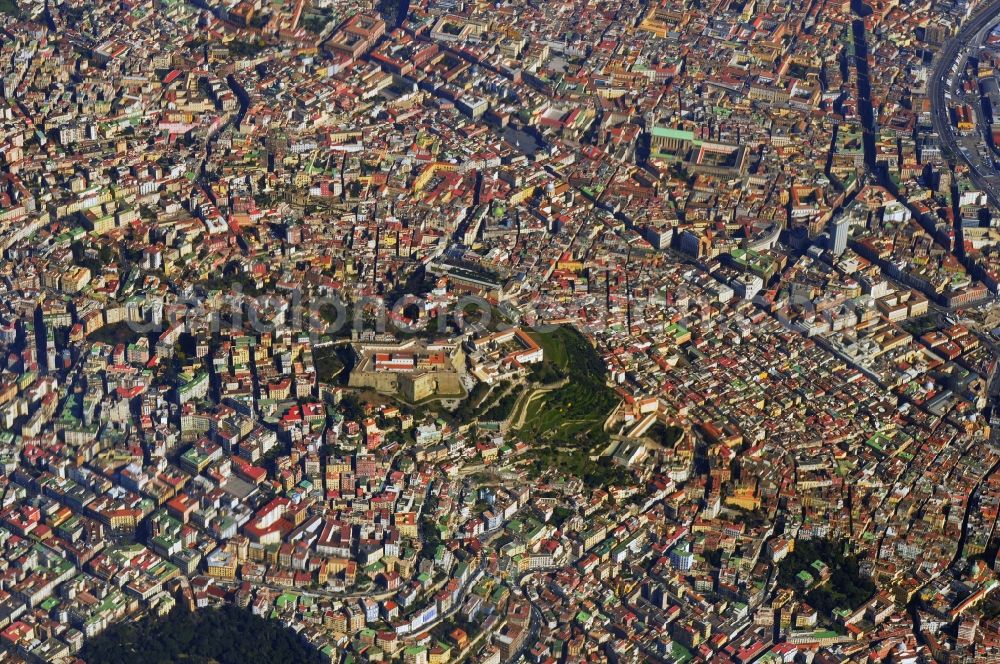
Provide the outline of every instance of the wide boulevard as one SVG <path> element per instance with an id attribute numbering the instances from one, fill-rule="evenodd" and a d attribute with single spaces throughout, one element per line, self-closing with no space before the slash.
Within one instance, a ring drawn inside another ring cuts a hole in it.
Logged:
<path id="1" fill-rule="evenodd" d="M 964 23 L 955 37 L 948 41 L 937 56 L 929 84 L 934 128 L 940 137 L 943 152 L 966 162 L 970 168 L 971 179 L 988 194 L 993 204 L 1000 206 L 1000 175 L 993 164 L 993 151 L 989 146 L 990 128 L 982 122 L 977 123 L 979 130 L 973 135 L 959 135 L 952 124 L 950 116 L 950 105 L 960 102 L 961 74 L 970 55 L 975 55 L 986 34 L 1000 19 L 1000 0 L 991 0 L 982 6 Z M 977 109 L 981 108 L 977 99 L 972 103 Z"/>

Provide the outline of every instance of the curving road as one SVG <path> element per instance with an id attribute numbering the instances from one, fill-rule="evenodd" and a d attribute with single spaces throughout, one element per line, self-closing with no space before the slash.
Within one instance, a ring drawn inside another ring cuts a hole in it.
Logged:
<path id="1" fill-rule="evenodd" d="M 986 33 L 1000 18 L 1000 0 L 987 0 L 962 26 L 957 34 L 945 44 L 936 57 L 929 84 L 934 129 L 939 136 L 943 152 L 950 153 L 953 158 L 963 160 L 970 168 L 969 177 L 987 194 L 994 205 L 1000 206 L 1000 177 L 989 160 L 982 157 L 973 149 L 963 148 L 963 143 L 969 146 L 969 141 L 957 137 L 949 116 L 949 100 L 944 99 L 947 92 L 953 95 L 952 104 L 958 101 L 959 76 L 969 56 L 977 51 Z M 957 62 L 959 66 L 953 75 L 952 67 Z M 976 142 L 983 137 L 977 133 Z"/>

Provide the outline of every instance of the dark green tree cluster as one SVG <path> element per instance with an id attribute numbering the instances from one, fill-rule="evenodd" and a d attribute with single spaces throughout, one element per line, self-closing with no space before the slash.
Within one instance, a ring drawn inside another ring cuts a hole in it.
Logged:
<path id="1" fill-rule="evenodd" d="M 551 384 L 557 382 L 565 377 L 564 372 L 557 367 L 554 363 L 548 362 L 542 362 L 531 365 L 531 377 L 540 384 Z"/>
<path id="2" fill-rule="evenodd" d="M 359 398 L 353 394 L 345 394 L 340 402 L 340 406 L 346 419 L 359 422 L 365 418 L 365 412 L 364 407 Z"/>
<path id="3" fill-rule="evenodd" d="M 379 0 L 376 7 L 388 25 L 395 27 L 401 25 L 408 12 L 409 0 Z"/>
<path id="4" fill-rule="evenodd" d="M 140 335 L 130 328 L 128 322 L 119 322 L 103 326 L 90 334 L 91 341 L 107 343 L 113 345 L 120 343 L 128 345 L 139 340 Z"/>
<path id="5" fill-rule="evenodd" d="M 590 343 L 575 328 L 561 327 L 542 340 L 546 353 L 564 357 L 566 362 L 564 372 L 568 380 L 566 384 L 548 393 L 545 397 L 545 407 L 530 423 L 539 435 L 549 431 L 557 443 L 567 444 L 573 442 L 561 428 L 564 423 L 591 419 L 597 427 L 615 405 L 617 398 L 613 390 L 607 386 L 605 379 L 606 369 L 603 360 Z"/>
<path id="6" fill-rule="evenodd" d="M 236 262 L 232 262 L 224 268 L 222 275 L 207 278 L 199 283 L 206 291 L 226 291 L 233 290 L 235 285 L 239 284 L 243 293 L 254 296 L 259 294 L 259 290 L 257 286 L 256 281 L 252 276 L 241 271 L 240 267 Z"/>
<path id="7" fill-rule="evenodd" d="M 182 661 L 192 664 L 271 664 L 276 662 L 317 663 L 322 661 L 318 653 L 310 648 L 293 632 L 276 621 L 263 619 L 246 610 L 230 605 L 191 612 L 179 607 L 163 618 L 146 618 L 137 622 L 117 624 L 86 643 L 79 656 L 90 664 L 132 664 L 139 661 L 153 664 L 169 664 Z"/>
<path id="8" fill-rule="evenodd" d="M 812 564 L 817 559 L 829 567 L 831 575 L 827 582 L 808 591 L 805 596 L 806 601 L 819 612 L 827 614 L 838 608 L 853 610 L 871 598 L 876 589 L 874 583 L 860 574 L 858 557 L 844 551 L 844 543 L 825 539 L 817 540 L 797 540 L 793 551 L 781 561 L 778 571 L 778 581 L 789 587 L 796 587 L 796 576 L 800 571 L 805 571 L 816 577 Z"/>
<path id="9" fill-rule="evenodd" d="M 89 269 L 93 275 L 99 275 L 105 266 L 115 262 L 117 258 L 115 251 L 110 245 L 101 245 L 97 251 L 97 257 L 87 254 L 85 245 L 78 240 L 71 245 L 71 249 L 73 260 L 75 264 Z M 1 5 L 3 0 L 0 0 Z"/>
<path id="10" fill-rule="evenodd" d="M 316 15 L 312 15 L 303 18 L 301 22 L 301 27 L 313 34 L 320 34 L 325 27 L 328 21 L 326 17 Z"/>
<path id="11" fill-rule="evenodd" d="M 629 472 L 604 458 L 595 458 L 609 442 L 609 437 L 602 427 L 604 419 L 617 402 L 617 395 L 606 383 L 606 367 L 602 358 L 586 338 L 572 327 L 560 327 L 554 331 L 536 336 L 554 370 L 568 379 L 566 384 L 545 394 L 543 406 L 528 418 L 525 431 L 528 436 L 533 436 L 540 442 L 533 453 L 535 463 L 533 469 L 537 472 L 552 467 L 581 478 L 589 488 L 605 487 L 626 484 L 629 479 Z"/>
<path id="12" fill-rule="evenodd" d="M 317 377 L 320 382 L 331 383 L 339 376 L 340 372 L 344 369 L 344 365 L 338 353 L 338 347 L 334 346 L 314 348 L 313 355 L 314 364 L 317 372 Z"/>
<path id="13" fill-rule="evenodd" d="M 646 435 L 666 449 L 671 449 L 681 437 L 684 433 L 683 429 L 677 426 L 670 426 L 668 427 L 657 421 L 649 430 Z"/>
<path id="14" fill-rule="evenodd" d="M 520 389 L 512 389 L 502 396 L 491 406 L 489 410 L 482 415 L 481 420 L 488 422 L 506 420 L 511 414 L 521 391 Z"/>
<path id="15" fill-rule="evenodd" d="M 15 0 L 0 0 L 0 13 L 8 15 L 16 19 L 21 20 L 28 18 L 26 14 L 19 6 Z"/>
<path id="16" fill-rule="evenodd" d="M 256 41 L 252 41 L 232 40 L 228 45 L 229 50 L 235 57 L 248 58 L 253 58 L 260 54 L 265 48 L 264 44 Z"/>
<path id="17" fill-rule="evenodd" d="M 545 447 L 534 453 L 535 463 L 533 470 L 538 474 L 546 468 L 557 468 L 562 472 L 580 478 L 588 489 L 594 489 L 628 485 L 630 477 L 628 471 L 623 467 L 614 464 L 605 458 L 592 459 L 585 449 L 577 449 L 571 452 L 560 451 L 550 447 Z"/>
<path id="18" fill-rule="evenodd" d="M 455 410 L 452 414 L 457 422 L 468 422 L 474 419 L 484 398 L 490 390 L 490 385 L 483 382 L 477 382 L 475 386 L 470 390 L 468 395 Z"/>

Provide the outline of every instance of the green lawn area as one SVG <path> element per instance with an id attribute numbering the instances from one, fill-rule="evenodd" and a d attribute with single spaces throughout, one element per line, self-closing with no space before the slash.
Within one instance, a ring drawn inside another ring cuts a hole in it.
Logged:
<path id="1" fill-rule="evenodd" d="M 542 333 L 534 332 L 529 333 L 530 337 L 543 348 L 544 356 L 543 364 L 552 364 L 561 371 L 565 371 L 568 364 L 567 349 L 565 341 L 566 335 L 563 331 L 568 328 L 559 327 L 555 332 Z"/>
<path id="2" fill-rule="evenodd" d="M 564 385 L 546 393 L 529 404 L 522 433 L 526 439 L 535 441 L 533 453 L 536 471 L 550 466 L 582 478 L 588 486 L 595 487 L 621 483 L 627 479 L 626 472 L 602 459 L 592 459 L 608 444 L 609 438 L 603 427 L 603 422 L 618 402 L 618 395 L 606 384 L 606 368 L 603 360 L 588 340 L 573 328 L 561 327 L 550 333 L 532 335 L 543 348 L 550 368 L 569 380 Z"/>
<path id="3" fill-rule="evenodd" d="M 546 359 L 570 380 L 566 384 L 544 395 L 544 407 L 533 404 L 525 425 L 525 430 L 540 436 L 550 436 L 556 440 L 567 442 L 577 434 L 587 431 L 601 424 L 618 400 L 613 390 L 606 385 L 605 377 L 606 369 L 602 358 L 584 337 L 570 327 L 561 327 L 552 333 L 537 335 L 537 340 L 543 347 Z"/>
<path id="4" fill-rule="evenodd" d="M 545 404 L 545 396 L 544 394 L 530 401 L 527 407 L 527 412 L 525 419 L 528 421 L 538 418 Z"/>
<path id="5" fill-rule="evenodd" d="M 674 642 L 671 654 L 672 654 L 673 660 L 675 664 L 684 664 L 693 659 L 692 653 L 682 645 L 680 643 Z"/>

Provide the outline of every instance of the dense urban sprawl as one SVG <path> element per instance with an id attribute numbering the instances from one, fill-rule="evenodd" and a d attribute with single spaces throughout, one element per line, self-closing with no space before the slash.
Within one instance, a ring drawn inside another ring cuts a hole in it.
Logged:
<path id="1" fill-rule="evenodd" d="M 118 623 L 231 604 L 282 624 L 324 662 L 488 662 L 999 662 L 1000 445 L 991 430 L 997 389 L 1000 259 L 999 105 L 1000 5 L 993 0 L 832 2 L 827 0 L 270 0 L 0 0 L 0 661 L 74 662 L 90 641 Z"/>

